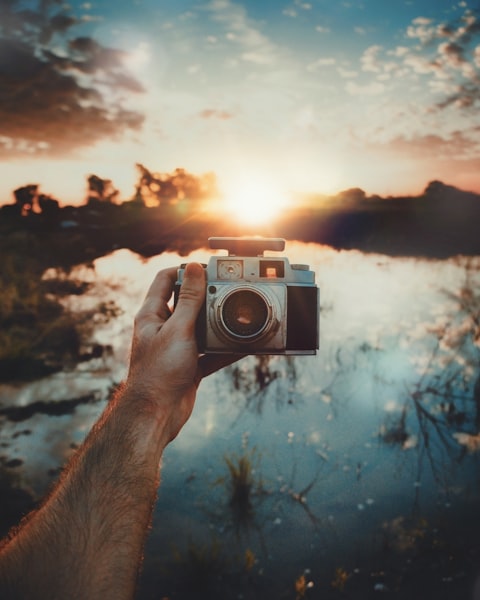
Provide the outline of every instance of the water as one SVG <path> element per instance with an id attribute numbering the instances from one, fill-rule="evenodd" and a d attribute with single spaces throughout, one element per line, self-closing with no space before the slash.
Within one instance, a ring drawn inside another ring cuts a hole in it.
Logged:
<path id="1" fill-rule="evenodd" d="M 423 584 L 451 593 L 459 586 L 468 591 L 477 553 L 475 524 L 471 517 L 478 502 L 477 406 L 473 400 L 479 362 L 475 296 L 480 259 L 436 261 L 393 258 L 350 251 L 339 252 L 316 245 L 290 243 L 286 252 L 293 263 L 307 263 L 315 270 L 321 291 L 321 349 L 316 357 L 247 358 L 201 382 L 194 413 L 181 434 L 165 452 L 159 496 L 147 548 L 139 598 L 326 598 L 345 591 L 360 599 L 381 592 L 421 598 Z M 125 376 L 133 316 L 157 270 L 186 260 L 167 253 L 146 261 L 124 250 L 96 261 L 94 272 L 83 267 L 72 274 L 95 282 L 88 294 L 67 300 L 73 309 L 113 299 L 123 312 L 118 318 L 95 329 L 96 342 L 113 344 L 113 355 L 91 361 L 68 373 L 62 373 L 22 387 L 1 386 L 0 403 L 25 406 L 37 400 L 51 401 L 93 394 L 93 400 L 60 417 L 37 414 L 22 422 L 4 421 L 0 434 L 6 457 L 20 460 L 14 470 L 24 486 L 41 496 L 58 469 L 79 444 L 103 408 L 109 388 Z M 233 501 L 232 476 L 226 461 L 237 467 L 242 458 L 252 469 L 247 501 Z M 198 250 L 188 258 L 206 263 L 208 252 Z M 253 375 L 260 368 L 263 377 Z"/>

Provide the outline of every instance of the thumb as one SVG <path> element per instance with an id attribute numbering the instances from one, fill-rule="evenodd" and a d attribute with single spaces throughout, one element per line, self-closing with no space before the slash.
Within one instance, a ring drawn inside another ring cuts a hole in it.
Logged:
<path id="1" fill-rule="evenodd" d="M 194 330 L 196 320 L 201 307 L 205 299 L 205 291 L 206 281 L 204 268 L 198 263 L 188 263 L 184 272 L 184 278 L 180 288 L 178 300 L 172 317 L 186 329 L 187 333 L 192 334 Z"/>

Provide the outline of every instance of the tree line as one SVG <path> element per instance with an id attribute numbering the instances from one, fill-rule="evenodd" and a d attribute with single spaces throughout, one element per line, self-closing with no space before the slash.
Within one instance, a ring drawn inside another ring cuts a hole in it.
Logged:
<path id="1" fill-rule="evenodd" d="M 171 173 L 158 173 L 150 170 L 138 162 L 136 166 L 138 173 L 134 196 L 126 202 L 142 207 L 156 207 L 176 204 L 182 202 L 199 204 L 204 201 L 218 196 L 218 191 L 215 173 L 208 173 L 197 176 L 182 168 L 177 168 Z M 13 190 L 14 203 L 2 206 L 2 210 L 12 215 L 25 216 L 32 214 L 42 214 L 47 217 L 56 215 L 60 209 L 60 201 L 50 195 L 40 192 L 40 185 L 30 183 Z M 101 177 L 95 174 L 90 174 L 87 178 L 87 193 L 84 205 L 97 208 L 108 205 L 124 204 L 118 200 L 120 193 L 111 179 Z"/>

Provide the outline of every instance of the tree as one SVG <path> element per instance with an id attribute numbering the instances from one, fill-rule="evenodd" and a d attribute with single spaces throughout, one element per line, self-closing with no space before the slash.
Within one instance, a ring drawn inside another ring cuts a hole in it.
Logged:
<path id="1" fill-rule="evenodd" d="M 458 463 L 469 453 L 480 451 L 480 295 L 477 290 L 480 276 L 480 269 L 475 260 L 458 258 L 456 263 L 465 267 L 465 282 L 456 292 L 444 290 L 445 297 L 451 302 L 448 314 L 428 325 L 426 330 L 429 334 L 428 354 L 424 355 L 420 363 L 424 365 L 417 382 L 405 387 L 402 402 L 402 410 L 392 418 L 388 417 L 381 429 L 381 437 L 385 443 L 400 445 L 405 448 L 416 446 L 419 456 L 418 466 L 419 476 L 425 457 L 436 481 L 448 489 L 449 483 L 449 471 L 445 467 L 448 457 Z"/>
<path id="2" fill-rule="evenodd" d="M 365 191 L 359 188 L 350 188 L 339 193 L 337 197 L 339 201 L 343 204 L 353 205 L 364 202 L 366 198 L 366 194 Z"/>
<path id="3" fill-rule="evenodd" d="M 438 180 L 434 180 L 429 182 L 424 191 L 424 196 L 428 199 L 434 200 L 440 198 L 459 190 L 456 190 L 453 186 L 449 186 Z"/>
<path id="4" fill-rule="evenodd" d="M 52 217 L 58 215 L 59 209 L 60 211 L 59 203 L 57 200 L 48 195 L 40 194 L 38 197 L 38 205 L 41 212 L 45 217 Z"/>
<path id="5" fill-rule="evenodd" d="M 114 186 L 110 179 L 104 179 L 93 174 L 88 177 L 88 194 L 87 203 L 88 205 L 95 204 L 99 202 L 113 204 L 119 192 Z"/>
<path id="6" fill-rule="evenodd" d="M 147 206 L 159 206 L 169 204 L 175 204 L 180 201 L 184 200 L 192 202 L 213 197 L 218 193 L 216 183 L 216 179 L 214 173 L 208 173 L 200 176 L 196 176 L 181 168 L 177 168 L 171 173 L 156 173 L 152 172 L 142 164 L 137 163 L 136 166 L 139 171 L 139 179 L 137 185 L 137 197 L 140 194 Z"/>
<path id="7" fill-rule="evenodd" d="M 18 188 L 14 191 L 15 203 L 18 208 L 20 213 L 24 216 L 29 215 L 33 210 L 38 193 L 39 184 L 28 184 L 28 185 Z"/>

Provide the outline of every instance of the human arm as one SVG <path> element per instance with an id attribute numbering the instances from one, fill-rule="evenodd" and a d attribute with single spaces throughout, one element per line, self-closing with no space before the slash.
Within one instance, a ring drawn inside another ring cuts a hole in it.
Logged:
<path id="1" fill-rule="evenodd" d="M 158 486 L 160 461 L 165 446 L 176 436 L 192 412 L 197 387 L 202 377 L 233 361 L 232 356 L 202 357 L 199 361 L 194 334 L 195 321 L 205 296 L 205 277 L 203 268 L 196 263 L 187 266 L 176 309 L 172 316 L 167 305 L 176 277 L 176 269 L 164 270 L 157 275 L 136 318 L 128 376 L 46 500 L 37 511 L 28 517 L 0 549 L 0 597 L 5 599 L 22 598 L 26 600 L 51 599 L 119 600 L 132 598 Z"/>

